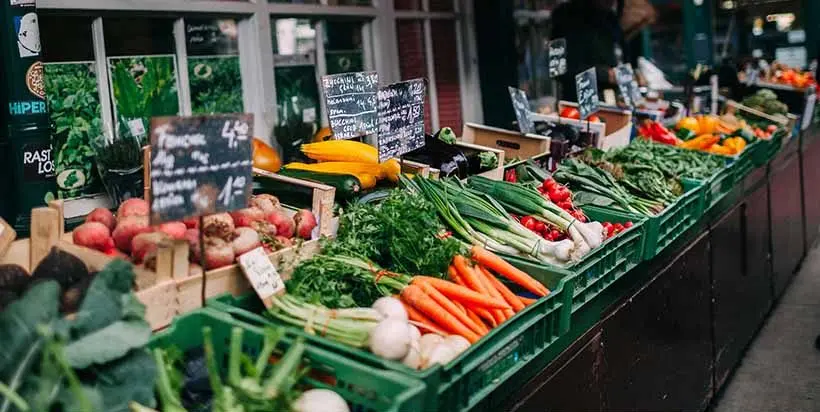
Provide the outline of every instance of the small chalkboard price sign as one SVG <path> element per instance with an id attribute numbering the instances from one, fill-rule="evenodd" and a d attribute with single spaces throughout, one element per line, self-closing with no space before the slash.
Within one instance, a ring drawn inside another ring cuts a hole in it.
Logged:
<path id="1" fill-rule="evenodd" d="M 377 144 L 380 162 L 393 158 L 423 147 L 425 142 L 424 127 L 424 109 L 426 89 L 426 79 L 415 79 L 389 85 L 378 90 L 378 129 Z"/>
<path id="2" fill-rule="evenodd" d="M 226 115 L 184 117 L 157 117 L 151 119 L 151 223 L 156 224 L 185 218 L 235 210 L 246 207 L 252 190 L 252 151 L 251 146 L 253 118 L 252 114 L 232 114 Z"/>
<path id="3" fill-rule="evenodd" d="M 634 79 L 634 74 L 631 66 L 624 64 L 620 64 L 615 68 L 616 80 L 617 84 L 625 104 L 629 107 L 634 107 L 637 102 L 633 99 L 632 86 Z"/>
<path id="4" fill-rule="evenodd" d="M 355 72 L 322 76 L 322 86 L 325 98 L 330 126 L 336 139 L 349 139 L 376 133 L 377 129 L 377 104 L 378 76 L 377 72 Z"/>
<path id="5" fill-rule="evenodd" d="M 578 107 L 581 119 L 585 119 L 592 114 L 598 111 L 599 101 L 597 86 L 597 78 L 595 68 L 593 67 L 582 72 L 576 75 L 576 90 L 578 101 Z"/>
<path id="6" fill-rule="evenodd" d="M 567 72 L 566 47 L 566 40 L 563 38 L 559 38 L 549 42 L 548 47 L 548 61 L 549 77 L 554 78 L 562 75 Z"/>
<path id="7" fill-rule="evenodd" d="M 535 133 L 534 123 L 531 117 L 531 107 L 525 92 L 519 89 L 511 87 L 507 87 L 509 92 L 519 129 L 523 133 Z"/>

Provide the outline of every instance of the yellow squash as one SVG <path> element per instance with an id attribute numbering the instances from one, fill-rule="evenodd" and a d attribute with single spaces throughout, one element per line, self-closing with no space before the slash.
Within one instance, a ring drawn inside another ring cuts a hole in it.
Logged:
<path id="1" fill-rule="evenodd" d="M 374 147 L 364 143 L 348 140 L 329 140 L 325 141 L 301 145 L 302 152 L 308 157 L 315 160 L 325 162 L 357 162 L 373 164 L 378 164 L 378 150 Z"/>

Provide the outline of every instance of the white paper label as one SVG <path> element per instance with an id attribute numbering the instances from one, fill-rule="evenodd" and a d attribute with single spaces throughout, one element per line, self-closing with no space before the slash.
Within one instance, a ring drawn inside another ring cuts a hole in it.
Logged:
<path id="1" fill-rule="evenodd" d="M 303 121 L 303 123 L 313 123 L 316 119 L 316 108 L 305 108 L 302 113 Z"/>
<path id="2" fill-rule="evenodd" d="M 242 255 L 238 259 L 239 263 L 252 286 L 261 299 L 266 299 L 284 290 L 285 286 L 275 267 L 270 260 L 262 247 L 257 248 Z"/>
<path id="3" fill-rule="evenodd" d="M 810 94 L 807 96 L 805 108 L 803 115 L 801 126 L 801 130 L 806 130 L 811 124 L 817 97 L 817 95 L 813 89 Z"/>
<path id="4" fill-rule="evenodd" d="M 144 125 L 141 119 L 133 119 L 128 121 L 128 126 L 131 133 L 134 137 L 144 136 L 146 133 Z"/>

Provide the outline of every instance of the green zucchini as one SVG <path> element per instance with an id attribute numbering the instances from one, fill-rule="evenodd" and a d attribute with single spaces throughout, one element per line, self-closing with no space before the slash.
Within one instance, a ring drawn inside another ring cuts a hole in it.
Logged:
<path id="1" fill-rule="evenodd" d="M 336 189 L 336 196 L 340 199 L 344 199 L 349 200 L 357 197 L 361 191 L 361 184 L 358 178 L 352 175 L 344 174 L 331 174 L 300 170 L 288 169 L 281 169 L 278 173 L 281 175 L 315 182 L 331 186 Z"/>

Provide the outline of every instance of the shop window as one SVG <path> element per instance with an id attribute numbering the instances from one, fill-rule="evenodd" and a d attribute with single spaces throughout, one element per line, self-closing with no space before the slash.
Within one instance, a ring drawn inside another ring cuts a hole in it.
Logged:
<path id="1" fill-rule="evenodd" d="M 428 78 L 427 72 L 426 51 L 425 47 L 423 25 L 421 21 L 413 20 L 399 20 L 396 24 L 400 74 L 402 80 L 408 80 L 418 78 Z M 432 86 L 428 84 L 428 92 L 424 108 L 425 128 L 428 131 L 432 129 L 432 124 L 430 110 L 430 105 L 429 88 Z"/>
<path id="2" fill-rule="evenodd" d="M 328 21 L 324 23 L 324 48 L 327 74 L 335 74 L 349 72 L 365 71 L 363 44 L 362 41 L 362 22 L 338 21 Z"/>
<path id="3" fill-rule="evenodd" d="M 458 52 L 456 43 L 455 22 L 444 20 L 431 20 L 433 54 L 434 58 L 435 84 L 437 96 L 437 108 L 440 127 L 448 126 L 457 131 L 461 130 L 462 119 L 461 100 L 461 90 L 460 86 Z"/>
<path id="4" fill-rule="evenodd" d="M 421 0 L 394 0 L 394 8 L 397 10 L 421 10 Z"/>
<path id="5" fill-rule="evenodd" d="M 454 10 L 454 0 L 430 0 L 429 7 L 430 11 L 439 12 L 446 12 Z"/>
<path id="6" fill-rule="evenodd" d="M 190 87 L 192 113 L 199 114 L 222 113 L 237 113 L 243 111 L 243 101 L 238 48 L 238 33 L 236 21 L 231 19 L 219 20 L 193 19 L 185 19 L 187 52 L 188 58 L 188 75 Z"/>

